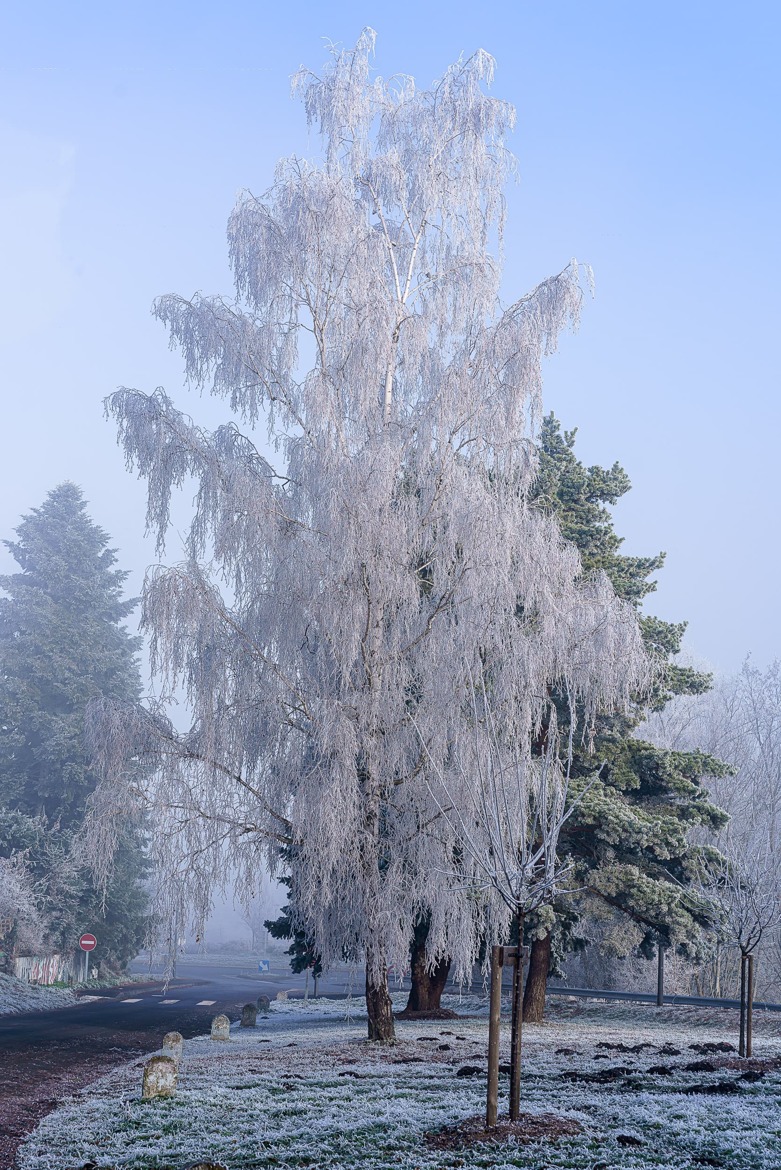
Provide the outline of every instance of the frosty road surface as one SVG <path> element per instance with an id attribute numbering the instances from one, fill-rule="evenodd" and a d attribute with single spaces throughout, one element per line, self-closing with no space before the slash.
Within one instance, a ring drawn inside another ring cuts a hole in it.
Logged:
<path id="1" fill-rule="evenodd" d="M 0 1170 L 11 1168 L 21 1138 L 62 1099 L 107 1072 L 111 1067 L 158 1048 L 165 1033 L 175 1029 L 188 1038 L 208 1031 L 212 1017 L 222 1011 L 237 1019 L 242 1005 L 265 993 L 273 1000 L 279 990 L 303 997 L 304 978 L 292 975 L 284 959 L 272 961 L 270 972 L 261 976 L 251 969 L 249 959 L 219 960 L 212 964 L 205 957 L 194 963 L 178 962 L 177 977 L 166 988 L 159 978 L 147 984 L 133 983 L 84 997 L 78 1005 L 52 1011 L 0 1016 Z M 319 993 L 344 994 L 347 989 L 347 975 L 338 973 L 320 982 Z M 146 964 L 137 961 L 130 967 L 138 973 L 149 970 Z"/>

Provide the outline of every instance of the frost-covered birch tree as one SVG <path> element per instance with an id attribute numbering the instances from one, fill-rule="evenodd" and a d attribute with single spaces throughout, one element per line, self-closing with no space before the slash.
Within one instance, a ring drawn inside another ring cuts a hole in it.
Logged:
<path id="1" fill-rule="evenodd" d="M 320 160 L 283 159 L 265 195 L 241 194 L 228 226 L 235 296 L 161 297 L 154 310 L 183 354 L 188 382 L 226 400 L 234 419 L 209 434 L 177 410 L 166 393 L 121 389 L 108 400 L 129 465 L 149 482 L 147 521 L 163 547 L 173 489 L 194 480 L 197 487 L 184 564 L 151 570 L 144 589 L 143 623 L 150 636 L 153 666 L 170 689 L 184 687 L 193 716 L 190 732 L 177 734 L 161 710 L 107 708 L 94 712 L 94 732 L 106 779 L 96 820 L 109 825 L 127 753 L 143 753 L 160 764 L 145 796 L 155 803 L 160 861 L 203 914 L 216 876 L 232 865 L 250 885 L 255 868 L 282 843 L 291 861 L 297 909 L 325 964 L 344 953 L 365 959 L 370 1038 L 387 1039 L 394 1034 L 386 967 L 405 964 L 415 915 L 431 914 L 430 948 L 466 970 L 475 952 L 475 925 L 451 877 L 426 770 L 461 775 L 474 756 L 470 680 L 483 679 L 495 718 L 526 760 L 549 719 L 551 687 L 570 696 L 572 717 L 585 735 L 594 710 L 622 706 L 646 669 L 635 618 L 602 577 L 583 578 L 577 552 L 561 538 L 554 521 L 528 506 L 543 357 L 554 350 L 560 330 L 577 324 L 583 290 L 575 261 L 508 306 L 499 297 L 503 185 L 513 164 L 504 142 L 515 116 L 510 105 L 486 94 L 494 63 L 484 51 L 451 66 L 430 90 L 418 90 L 410 78 L 372 78 L 373 33 L 366 29 L 352 50 L 335 50 L 322 76 L 301 69 L 293 85 L 324 145 Z M 278 466 L 257 447 L 255 433 L 266 425 Z"/>

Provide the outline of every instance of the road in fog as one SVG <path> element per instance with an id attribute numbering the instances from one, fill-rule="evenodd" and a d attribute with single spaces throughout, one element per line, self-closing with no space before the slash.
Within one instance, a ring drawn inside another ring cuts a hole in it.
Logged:
<path id="1" fill-rule="evenodd" d="M 292 975 L 284 957 L 271 960 L 271 971 L 261 975 L 249 962 L 199 959 L 189 961 L 185 957 L 177 963 L 177 976 L 166 987 L 153 968 L 151 981 L 101 991 L 99 997 L 84 997 L 79 1004 L 58 1010 L 0 1017 L 0 1170 L 11 1168 L 20 1139 L 64 1097 L 96 1079 L 113 1066 L 159 1048 L 165 1032 L 176 1030 L 187 1038 L 208 1032 L 213 1015 L 224 1012 L 236 1020 L 244 1003 L 253 1002 L 263 993 L 273 1000 L 279 990 L 303 998 L 305 977 Z M 319 993 L 342 996 L 350 992 L 350 973 L 346 967 L 320 980 Z M 130 965 L 134 972 L 147 973 L 150 968 L 142 959 Z M 362 994 L 362 976 L 353 982 L 353 993 Z"/>

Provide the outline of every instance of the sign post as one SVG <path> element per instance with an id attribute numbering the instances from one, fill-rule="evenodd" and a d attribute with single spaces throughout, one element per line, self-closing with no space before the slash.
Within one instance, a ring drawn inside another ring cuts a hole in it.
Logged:
<path id="1" fill-rule="evenodd" d="M 79 946 L 85 953 L 85 983 L 88 979 L 89 975 L 89 953 L 96 948 L 97 942 L 96 937 L 90 933 L 84 933 L 79 940 Z"/>

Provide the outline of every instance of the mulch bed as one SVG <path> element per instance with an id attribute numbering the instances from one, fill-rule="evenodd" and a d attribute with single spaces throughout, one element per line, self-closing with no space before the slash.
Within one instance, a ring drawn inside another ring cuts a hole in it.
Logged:
<path id="1" fill-rule="evenodd" d="M 513 1139 L 517 1142 L 553 1141 L 566 1137 L 576 1136 L 583 1132 L 583 1127 L 574 1119 L 547 1113 L 535 1114 L 522 1114 L 518 1122 L 512 1122 L 507 1118 L 500 1118 L 495 1127 L 487 1129 L 484 1114 L 470 1117 L 434 1132 L 425 1135 L 425 1144 L 433 1149 L 445 1150 L 480 1144 L 501 1144 Z"/>

